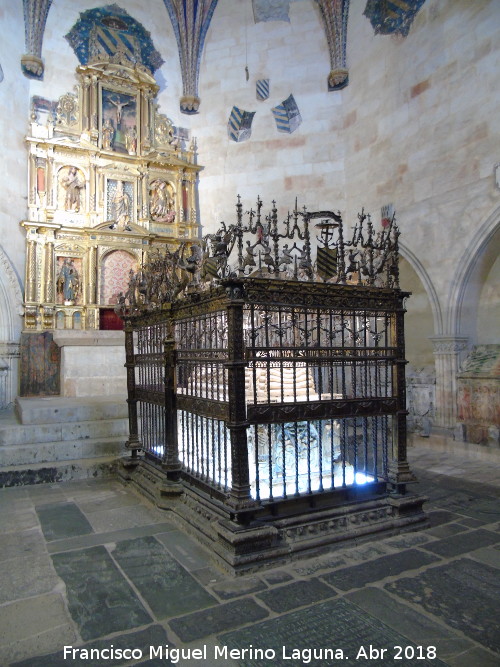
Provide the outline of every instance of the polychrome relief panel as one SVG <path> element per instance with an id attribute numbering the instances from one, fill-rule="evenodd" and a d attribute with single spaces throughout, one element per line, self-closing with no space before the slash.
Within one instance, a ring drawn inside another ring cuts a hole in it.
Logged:
<path id="1" fill-rule="evenodd" d="M 173 223 L 175 219 L 175 197 L 174 188 L 172 184 L 162 179 L 156 179 L 150 183 L 150 215 L 152 220 L 156 222 Z"/>

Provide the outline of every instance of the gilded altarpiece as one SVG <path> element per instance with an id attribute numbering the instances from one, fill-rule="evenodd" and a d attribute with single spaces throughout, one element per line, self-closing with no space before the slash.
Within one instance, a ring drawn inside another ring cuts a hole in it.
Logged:
<path id="1" fill-rule="evenodd" d="M 196 162 L 195 143 L 186 138 L 186 132 L 178 132 L 167 115 L 159 113 L 156 101 L 158 86 L 149 70 L 118 52 L 115 56 L 98 59 L 77 67 L 78 84 L 74 92 L 64 95 L 56 102 L 34 97 L 29 137 L 29 186 L 28 219 L 21 222 L 26 231 L 25 333 L 65 329 L 95 330 L 108 328 L 114 316 L 114 308 L 126 292 L 130 272 L 141 266 L 144 253 L 152 246 L 175 248 L 198 237 L 200 225 L 195 193 L 199 167 Z"/>

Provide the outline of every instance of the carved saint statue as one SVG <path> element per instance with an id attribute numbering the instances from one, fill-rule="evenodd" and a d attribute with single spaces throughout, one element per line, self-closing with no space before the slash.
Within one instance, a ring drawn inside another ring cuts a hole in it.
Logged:
<path id="1" fill-rule="evenodd" d="M 135 126 L 128 128 L 125 138 L 127 152 L 131 155 L 135 155 L 137 151 L 137 131 Z"/>
<path id="2" fill-rule="evenodd" d="M 130 198 L 124 189 L 124 183 L 121 181 L 117 181 L 116 190 L 112 200 L 115 222 L 109 227 L 112 229 L 131 231 L 131 227 L 129 226 L 130 216 Z"/>
<path id="3" fill-rule="evenodd" d="M 84 182 L 79 179 L 77 167 L 70 166 L 67 175 L 61 179 L 61 183 L 66 190 L 65 203 L 65 210 L 70 211 L 79 212 L 81 204 L 80 190 L 85 186 Z"/>
<path id="4" fill-rule="evenodd" d="M 71 305 L 76 301 L 80 286 L 79 275 L 71 258 L 65 258 L 62 265 L 57 281 L 57 291 L 62 294 L 65 305 Z"/>
<path id="5" fill-rule="evenodd" d="M 112 149 L 112 142 L 114 133 L 114 129 L 110 119 L 106 118 L 103 125 L 102 130 L 102 145 L 103 149 L 108 150 Z"/>

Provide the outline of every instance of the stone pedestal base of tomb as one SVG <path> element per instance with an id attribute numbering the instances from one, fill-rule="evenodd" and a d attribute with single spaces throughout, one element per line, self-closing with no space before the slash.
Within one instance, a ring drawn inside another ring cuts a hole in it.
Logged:
<path id="1" fill-rule="evenodd" d="M 249 573 L 264 567 L 275 567 L 299 558 L 316 555 L 346 543 L 367 540 L 375 534 L 391 535 L 428 527 L 428 517 L 422 509 L 427 497 L 409 493 L 405 495 L 373 495 L 355 487 L 339 491 L 339 504 L 332 507 L 314 508 L 312 498 L 304 498 L 304 504 L 295 509 L 291 506 L 279 510 L 264 512 L 257 506 L 253 518 L 249 509 L 248 523 L 242 524 L 233 520 L 227 506 L 211 497 L 203 491 L 179 482 L 169 482 L 161 468 L 143 459 L 123 459 L 119 468 L 119 476 L 145 495 L 159 507 L 172 512 L 172 516 L 189 533 L 208 548 L 217 564 L 234 575 Z"/>

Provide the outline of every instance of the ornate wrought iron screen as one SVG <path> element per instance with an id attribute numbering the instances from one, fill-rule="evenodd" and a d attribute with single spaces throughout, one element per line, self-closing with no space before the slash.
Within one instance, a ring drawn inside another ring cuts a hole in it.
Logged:
<path id="1" fill-rule="evenodd" d="M 392 372 L 396 350 L 390 342 L 391 314 L 385 311 L 306 306 L 256 306 L 252 304 L 246 308 L 246 357 L 248 364 L 246 380 L 247 417 L 252 424 L 249 435 L 252 496 L 258 499 L 280 497 L 387 479 L 390 410 L 395 409 L 392 400 Z"/>
<path id="2" fill-rule="evenodd" d="M 140 448 L 148 459 L 162 467 L 168 480 L 179 480 L 209 497 L 242 523 L 255 516 L 293 512 L 300 506 L 328 506 L 362 495 L 380 495 L 394 488 L 400 491 L 413 479 L 406 462 L 403 302 L 407 295 L 397 287 L 397 230 L 393 221 L 390 230 L 375 235 L 368 220 L 368 240 L 363 237 L 364 216 L 360 216 L 351 241 L 344 241 L 340 215 L 327 212 L 313 214 L 293 212 L 279 233 L 275 211 L 261 223 L 259 201 L 257 213 L 250 211 L 246 226 L 238 201 L 238 222 L 192 246 L 187 260 L 183 249 L 175 255 L 156 256 L 132 279 L 130 291 L 120 308 L 125 321 L 129 386 L 130 448 L 134 457 Z M 321 216 L 316 263 L 311 262 L 309 223 Z M 255 243 L 247 242 L 245 259 L 243 233 L 255 233 Z M 323 283 L 316 279 L 321 263 Z M 236 255 L 236 264 L 230 264 L 231 252 Z"/>

